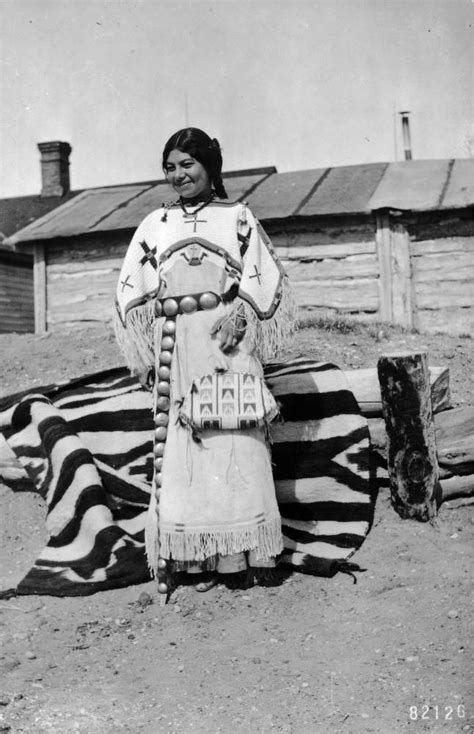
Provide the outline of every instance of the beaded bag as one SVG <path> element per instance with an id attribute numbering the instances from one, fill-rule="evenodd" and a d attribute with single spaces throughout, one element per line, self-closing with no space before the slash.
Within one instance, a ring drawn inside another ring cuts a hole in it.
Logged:
<path id="1" fill-rule="evenodd" d="M 278 413 L 278 407 L 274 398 L 261 377 L 247 373 L 226 372 L 220 373 L 216 372 L 194 380 L 180 410 L 180 419 L 183 424 L 188 425 L 194 429 L 229 430 L 255 428 L 269 423 Z"/>

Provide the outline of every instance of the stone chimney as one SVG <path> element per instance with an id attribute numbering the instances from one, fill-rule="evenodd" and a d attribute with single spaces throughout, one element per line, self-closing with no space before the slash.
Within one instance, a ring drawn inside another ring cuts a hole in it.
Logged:
<path id="1" fill-rule="evenodd" d="M 38 143 L 38 148 L 41 154 L 41 168 L 42 182 L 41 197 L 63 196 L 70 192 L 69 157 L 72 149 L 68 142 L 55 141 Z"/>

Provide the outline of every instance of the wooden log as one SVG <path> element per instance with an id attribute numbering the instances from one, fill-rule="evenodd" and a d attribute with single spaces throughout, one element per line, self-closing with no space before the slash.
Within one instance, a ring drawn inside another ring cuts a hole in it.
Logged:
<path id="1" fill-rule="evenodd" d="M 381 211 L 376 213 L 376 247 L 380 271 L 380 275 L 378 283 L 379 287 L 379 311 L 380 319 L 384 321 L 393 321 L 392 288 L 391 240 L 390 231 L 390 219 L 387 212 Z"/>
<path id="2" fill-rule="evenodd" d="M 454 475 L 474 475 L 474 406 L 443 411 L 434 415 L 435 435 L 440 478 L 448 478 Z M 377 452 L 385 461 L 387 450 L 387 435 L 383 418 L 371 417 L 367 419 L 372 449 Z"/>
<path id="3" fill-rule="evenodd" d="M 377 279 L 362 279 L 334 280 L 321 280 L 293 281 L 295 296 L 298 304 L 305 307 L 335 308 L 345 312 L 364 311 L 371 311 L 376 312 L 378 308 L 378 292 Z"/>
<path id="4" fill-rule="evenodd" d="M 300 260 L 289 260 L 285 261 L 285 270 L 291 281 L 320 280 L 347 280 L 353 278 L 371 278 L 378 277 L 378 267 L 375 255 L 351 256 L 339 259 L 318 257 L 316 253 L 311 260 L 304 258 Z"/>
<path id="5" fill-rule="evenodd" d="M 445 479 L 440 480 L 441 490 L 441 502 L 464 497 L 470 497 L 474 496 L 474 474 L 464 476 L 455 476 Z"/>
<path id="6" fill-rule="evenodd" d="M 447 478 L 441 478 L 439 482 L 441 490 L 440 497 L 436 499 L 439 506 L 444 502 L 453 499 L 465 497 L 470 497 L 474 496 L 474 474 L 466 476 L 454 476 Z M 379 486 L 381 486 L 388 481 L 388 471 L 386 465 L 378 466 L 377 475 Z"/>
<path id="7" fill-rule="evenodd" d="M 411 518 L 423 521 L 433 520 L 437 513 L 437 501 L 440 497 L 439 472 L 436 451 L 435 433 L 429 383 L 429 374 L 426 354 L 421 353 L 382 355 L 378 362 L 378 373 L 381 390 L 383 413 L 387 434 L 387 457 L 392 505 L 401 518 Z"/>
<path id="8" fill-rule="evenodd" d="M 382 416 L 382 401 L 380 387 L 375 367 L 353 370 L 342 370 L 344 374 L 364 416 L 369 417 Z M 429 368 L 429 374 L 433 412 L 437 412 L 450 408 L 449 368 L 434 366 Z"/>
<path id="9" fill-rule="evenodd" d="M 410 244 L 410 238 L 406 228 L 399 224 L 391 224 L 391 257 L 392 287 L 392 304 L 393 322 L 409 328 L 414 327 L 413 298 L 413 289 L 411 269 Z"/>
<path id="10" fill-rule="evenodd" d="M 435 417 L 435 431 L 439 465 L 451 470 L 453 474 L 463 475 L 474 474 L 474 407 L 465 407 L 446 411 Z"/>
<path id="11" fill-rule="evenodd" d="M 46 266 L 45 249 L 44 244 L 40 244 L 35 245 L 34 254 L 34 264 L 33 268 L 34 274 L 34 311 L 35 333 L 43 333 L 47 330 L 46 309 L 47 298 L 46 273 Z"/>
<path id="12" fill-rule="evenodd" d="M 446 280 L 441 283 L 438 279 L 430 282 L 418 282 L 415 278 L 414 283 L 416 294 L 416 300 L 418 308 L 438 311 L 447 308 L 474 308 L 474 298 L 472 286 L 472 278 L 467 270 L 463 280 Z"/>

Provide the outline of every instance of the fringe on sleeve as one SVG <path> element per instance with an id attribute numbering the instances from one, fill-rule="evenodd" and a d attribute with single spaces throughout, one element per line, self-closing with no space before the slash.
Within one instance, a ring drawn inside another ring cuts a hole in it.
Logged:
<path id="1" fill-rule="evenodd" d="M 114 309 L 114 317 L 113 322 L 118 345 L 131 372 L 135 374 L 144 369 L 150 369 L 155 365 L 154 348 L 154 326 L 156 319 L 154 312 L 154 300 L 150 300 L 144 304 L 131 309 L 127 314 L 124 325 L 116 309 Z"/>
<path id="2" fill-rule="evenodd" d="M 261 320 L 250 304 L 241 297 L 237 297 L 232 303 L 232 307 L 227 317 L 236 332 L 243 327 L 241 323 L 245 323 L 245 337 L 253 346 L 255 355 L 264 363 L 273 360 L 291 347 L 296 328 L 296 318 L 297 308 L 292 289 L 287 275 L 282 278 L 281 287 L 281 297 L 277 308 L 272 317 Z"/>

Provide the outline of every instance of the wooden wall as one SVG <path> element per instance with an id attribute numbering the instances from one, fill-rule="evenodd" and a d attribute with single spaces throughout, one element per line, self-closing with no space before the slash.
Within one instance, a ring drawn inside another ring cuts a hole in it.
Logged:
<path id="1" fill-rule="evenodd" d="M 470 210 L 444 213 L 437 212 L 418 217 L 412 216 L 403 218 L 401 225 L 406 231 L 410 240 L 410 245 L 414 308 L 414 325 L 421 331 L 447 333 L 462 335 L 474 335 L 474 221 Z"/>
<path id="2" fill-rule="evenodd" d="M 287 222 L 284 229 L 277 223 L 266 223 L 265 227 L 293 284 L 297 301 L 303 314 L 314 312 L 329 315 L 341 314 L 362 319 L 375 319 L 379 314 L 379 268 L 377 260 L 374 223 L 371 217 L 348 218 L 342 219 L 295 220 Z"/>
<path id="3" fill-rule="evenodd" d="M 82 325 L 110 321 L 112 315 L 113 299 L 122 261 L 128 245 L 129 237 L 116 233 L 113 237 L 105 240 L 98 238 L 56 241 L 46 247 L 47 294 L 46 301 L 46 312 L 47 328 L 53 330 L 79 324 Z"/>
<path id="4" fill-rule="evenodd" d="M 35 328 L 34 317 L 33 273 L 33 260 L 32 256 L 0 249 L 0 333 L 16 332 L 21 333 L 34 332 Z"/>
<path id="5" fill-rule="evenodd" d="M 371 321 L 389 321 L 424 331 L 438 331 L 461 335 L 474 333 L 474 226 L 470 210 L 454 212 L 436 212 L 411 215 L 385 211 L 358 217 L 334 217 L 267 221 L 264 225 L 293 284 L 302 316 L 312 313 L 344 316 Z M 109 321 L 112 314 L 112 301 L 123 258 L 132 232 L 115 232 L 110 235 L 55 241 L 46 245 L 46 321 L 48 329 L 68 328 L 72 325 Z"/>

